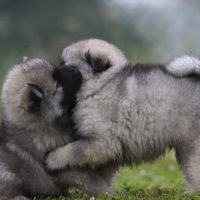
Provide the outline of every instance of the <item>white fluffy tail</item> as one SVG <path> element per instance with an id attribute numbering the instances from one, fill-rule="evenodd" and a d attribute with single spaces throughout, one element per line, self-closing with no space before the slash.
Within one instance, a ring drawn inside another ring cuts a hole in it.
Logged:
<path id="1" fill-rule="evenodd" d="M 200 75 L 200 60 L 197 58 L 192 56 L 184 55 L 180 57 L 179 57 L 172 61 L 168 64 L 167 63 L 166 69 L 169 73 L 178 77 L 184 77 L 193 74 Z"/>

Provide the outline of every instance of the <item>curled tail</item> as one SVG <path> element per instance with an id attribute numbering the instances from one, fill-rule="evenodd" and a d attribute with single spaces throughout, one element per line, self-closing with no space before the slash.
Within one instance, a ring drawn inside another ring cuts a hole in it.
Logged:
<path id="1" fill-rule="evenodd" d="M 191 75 L 200 75 L 200 60 L 197 58 L 192 56 L 184 55 L 182 56 L 177 58 L 166 65 L 166 71 L 171 74 L 177 77 L 185 77 Z"/>

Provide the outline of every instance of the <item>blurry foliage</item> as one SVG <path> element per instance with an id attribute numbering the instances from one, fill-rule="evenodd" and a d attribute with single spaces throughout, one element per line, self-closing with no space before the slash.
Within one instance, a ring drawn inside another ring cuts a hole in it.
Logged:
<path id="1" fill-rule="evenodd" d="M 129 44 L 130 38 L 135 38 L 138 44 L 142 45 L 142 37 L 134 29 L 130 29 L 123 22 L 119 23 L 115 14 L 115 10 L 110 9 L 107 5 L 101 2 L 103 1 L 93 0 L 76 1 L 70 0 L 67 1 L 63 0 L 57 1 L 53 0 L 39 1 L 40 0 L 30 1 L 22 0 L 18 1 L 8 0 L 1 0 L 0 5 L 0 41 L 2 49 L 1 60 L 12 54 L 24 55 L 29 54 L 33 56 L 44 56 L 49 58 L 54 61 L 59 55 L 63 47 L 72 42 L 83 38 L 96 37 L 108 40 L 117 44 L 122 44 L 125 48 L 125 44 Z"/>
<path id="2" fill-rule="evenodd" d="M 144 37 L 143 27 L 140 24 L 137 28 L 137 18 L 124 15 L 125 10 L 120 10 L 119 8 L 110 6 L 106 1 L 96 0 L 82 0 L 78 1 L 68 0 L 69 1 L 61 0 L 47 0 L 41 1 L 37 0 L 31 1 L 21 0 L 17 1 L 9 0 L 0 0 L 0 40 L 1 46 L 0 65 L 4 64 L 5 59 L 16 56 L 16 60 L 23 55 L 29 55 L 33 57 L 45 57 L 54 62 L 58 59 L 60 53 L 63 47 L 70 43 L 83 38 L 95 37 L 107 40 L 119 46 L 128 56 L 133 55 L 136 57 L 146 57 L 145 53 L 151 54 L 148 50 L 150 41 Z M 140 15 L 139 9 L 134 15 Z"/>
<path id="3" fill-rule="evenodd" d="M 35 56 L 46 56 L 53 57 L 53 59 L 58 56 L 60 48 L 64 47 L 68 43 L 78 39 L 86 37 L 103 36 L 107 34 L 106 31 L 101 31 L 106 29 L 107 24 L 104 24 L 100 17 L 102 16 L 101 12 L 103 12 L 101 4 L 94 0 L 74 1 L 70 0 L 66 1 L 62 0 L 58 1 L 52 0 L 41 1 L 37 0 L 33 1 L 19 0 L 21 1 L 5 0 L 1 0 L 0 5 L 0 21 L 2 22 L 0 26 L 0 40 L 1 44 L 4 48 L 3 54 L 7 55 L 11 53 L 16 53 L 21 55 L 28 54 Z M 102 32 L 99 35 L 98 32 Z"/>
<path id="4" fill-rule="evenodd" d="M 136 6 L 129 6 L 128 1 L 123 1 L 126 3 L 117 4 L 117 0 L 81 0 L 77 1 L 71 0 L 42 0 L 44 1 L 37 0 L 31 1 L 21 0 L 17 1 L 9 0 L 0 0 L 0 65 L 1 63 L 0 75 L 3 76 L 2 68 L 6 68 L 17 61 L 20 57 L 26 55 L 32 57 L 44 57 L 48 59 L 53 63 L 57 63 L 63 47 L 77 40 L 93 37 L 107 40 L 121 48 L 130 59 L 136 61 L 152 61 L 157 62 L 162 61 L 166 61 L 170 58 L 183 53 L 192 53 L 197 54 L 200 46 L 199 34 L 200 26 L 200 16 L 198 15 L 200 4 L 198 0 L 187 1 L 181 0 L 177 0 L 160 7 L 151 7 L 150 5 Z"/>

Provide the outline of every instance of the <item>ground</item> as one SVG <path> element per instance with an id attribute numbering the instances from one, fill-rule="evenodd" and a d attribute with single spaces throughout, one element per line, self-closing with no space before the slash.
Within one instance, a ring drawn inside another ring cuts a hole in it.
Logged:
<path id="1" fill-rule="evenodd" d="M 164 158 L 161 158 L 155 162 L 150 164 L 143 164 L 138 167 L 126 168 L 121 169 L 116 181 L 115 188 L 116 194 L 112 197 L 106 196 L 98 197 L 100 198 L 89 197 L 79 194 L 76 190 L 72 190 L 69 197 L 50 198 L 40 199 L 36 198 L 33 200 L 95 200 L 155 200 L 200 200 L 200 195 L 197 194 L 189 195 L 184 194 L 184 178 L 176 162 L 175 157 L 173 152 L 169 152 Z"/>

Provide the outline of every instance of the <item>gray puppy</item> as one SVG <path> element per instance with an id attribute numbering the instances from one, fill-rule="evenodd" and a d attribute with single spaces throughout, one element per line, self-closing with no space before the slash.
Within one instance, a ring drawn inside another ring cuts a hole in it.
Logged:
<path id="1" fill-rule="evenodd" d="M 200 155 L 200 79 L 198 75 L 200 71 L 200 61 L 194 57 L 185 56 L 177 59 L 166 65 L 159 65 L 129 64 L 122 52 L 114 46 L 104 41 L 94 39 L 90 39 L 75 43 L 67 47 L 63 50 L 60 70 L 68 68 L 75 68 L 79 70 L 82 76 L 82 85 L 77 95 L 77 104 L 72 117 L 80 139 L 65 146 L 58 148 L 48 155 L 46 162 L 49 169 L 60 169 L 70 165 L 72 167 L 88 165 L 97 167 L 102 165 L 105 171 L 110 166 L 132 165 L 137 165 L 143 162 L 152 161 L 164 154 L 167 149 L 175 148 L 177 160 L 181 167 L 185 175 L 187 186 L 187 191 L 191 192 L 196 191 L 200 191 L 200 177 L 199 173 Z"/>
<path id="2" fill-rule="evenodd" d="M 92 195 L 97 195 L 107 191 L 108 187 L 104 180 L 91 170 L 83 169 L 70 169 L 54 174 L 47 173 L 43 165 L 44 159 L 47 152 L 52 150 L 58 146 L 66 145 L 71 140 L 70 135 L 71 131 L 68 123 L 69 130 L 56 129 L 63 115 L 63 89 L 55 79 L 59 75 L 55 68 L 43 59 L 35 59 L 27 60 L 25 57 L 20 64 L 14 66 L 9 72 L 3 85 L 2 94 L 2 101 L 4 109 L 4 116 L 0 130 L 0 199 L 8 199 L 23 200 L 28 198 L 26 197 L 53 195 L 65 195 L 68 190 L 68 186 L 74 186 Z M 65 83 L 71 85 L 68 91 L 65 95 L 65 107 L 70 105 L 74 93 L 80 86 L 81 80 L 77 70 L 70 70 L 65 77 Z M 65 117 L 65 124 L 69 120 Z"/>

